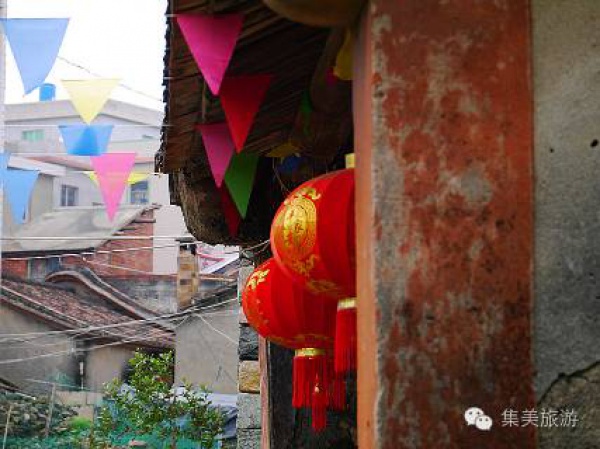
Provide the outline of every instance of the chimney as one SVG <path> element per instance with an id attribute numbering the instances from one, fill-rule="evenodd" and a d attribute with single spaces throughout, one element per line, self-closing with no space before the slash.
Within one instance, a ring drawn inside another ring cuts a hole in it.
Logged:
<path id="1" fill-rule="evenodd" d="M 190 237 L 178 239 L 179 243 L 177 285 L 177 296 L 178 310 L 183 310 L 191 305 L 193 296 L 198 290 L 199 283 L 198 268 L 194 239 Z"/>

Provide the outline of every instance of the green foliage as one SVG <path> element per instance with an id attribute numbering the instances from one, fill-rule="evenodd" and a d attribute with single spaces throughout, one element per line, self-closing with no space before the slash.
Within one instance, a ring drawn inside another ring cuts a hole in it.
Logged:
<path id="1" fill-rule="evenodd" d="M 84 417 L 76 416 L 71 419 L 67 424 L 69 431 L 73 431 L 80 432 L 89 431 L 92 426 L 92 421 Z"/>
<path id="2" fill-rule="evenodd" d="M 176 448 L 179 440 L 185 439 L 200 443 L 202 448 L 212 448 L 218 435 L 222 431 L 223 417 L 221 412 L 212 407 L 207 395 L 208 391 L 204 388 L 197 389 L 188 383 L 179 391 L 173 386 L 172 377 L 174 361 L 173 351 L 154 356 L 136 352 L 129 362 L 131 372 L 128 384 L 130 390 L 125 389 L 123 384 L 117 381 L 112 382 L 106 387 L 105 400 L 109 403 L 100 411 L 97 421 L 97 425 L 92 435 L 97 444 L 101 441 L 117 441 L 121 435 L 132 434 L 141 439 L 148 435 L 168 443 L 170 448 Z"/>

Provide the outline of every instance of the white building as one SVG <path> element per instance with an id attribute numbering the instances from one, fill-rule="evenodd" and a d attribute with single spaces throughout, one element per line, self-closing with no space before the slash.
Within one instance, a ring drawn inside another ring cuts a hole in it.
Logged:
<path id="1" fill-rule="evenodd" d="M 82 120 L 69 100 L 11 104 L 5 106 L 5 130 L 6 140 L 4 148 L 12 154 L 9 166 L 15 168 L 40 169 L 40 176 L 35 186 L 26 219 L 30 221 L 44 213 L 64 207 L 86 207 L 103 205 L 100 190 L 87 174 L 92 171 L 90 157 L 68 155 L 63 145 L 58 125 L 81 124 Z M 162 112 L 110 99 L 92 124 L 110 124 L 115 125 L 107 152 L 133 152 L 137 154 L 134 172 L 150 174 L 147 178 L 135 184 L 128 186 L 121 204 L 157 204 L 161 206 L 156 212 L 156 235 L 182 235 L 187 232 L 179 206 L 170 205 L 168 183 L 168 175 L 154 175 L 154 156 L 160 144 L 160 128 L 163 117 Z M 155 251 L 154 274 L 169 274 L 177 272 L 177 251 L 175 240 L 167 241 L 161 240 L 161 246 L 172 244 L 174 246 Z M 12 235 L 17 226 L 12 219 L 7 204 L 4 200 L 3 235 Z"/>

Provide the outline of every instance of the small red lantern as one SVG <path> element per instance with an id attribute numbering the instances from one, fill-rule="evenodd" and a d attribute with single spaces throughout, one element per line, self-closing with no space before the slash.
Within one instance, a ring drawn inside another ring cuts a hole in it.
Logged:
<path id="1" fill-rule="evenodd" d="M 331 366 L 331 351 L 333 344 L 335 322 L 335 305 L 329 301 L 320 300 L 289 280 L 272 258 L 255 270 L 246 283 L 242 297 L 242 305 L 249 324 L 262 336 L 272 342 L 295 350 L 293 369 L 293 404 L 294 408 L 312 407 L 312 421 L 314 430 L 322 430 L 326 424 L 326 409 L 328 405 L 342 409 L 346 401 L 341 379 L 335 381 Z"/>
<path id="2" fill-rule="evenodd" d="M 271 230 L 271 246 L 275 259 L 289 277 L 314 294 L 337 301 L 338 306 L 335 343 L 335 372 L 345 373 L 356 369 L 356 247 L 355 240 L 354 169 L 346 169 L 327 174 L 313 179 L 301 185 L 288 196 L 275 215 Z"/>

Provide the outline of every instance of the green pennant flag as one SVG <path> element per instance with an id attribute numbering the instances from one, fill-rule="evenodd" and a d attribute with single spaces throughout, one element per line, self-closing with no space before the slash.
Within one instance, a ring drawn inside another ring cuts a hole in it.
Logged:
<path id="1" fill-rule="evenodd" d="M 228 188 L 232 198 L 241 216 L 245 218 L 254 181 L 259 157 L 257 155 L 245 153 L 234 154 L 231 159 L 230 164 L 225 175 L 225 183 Z"/>

